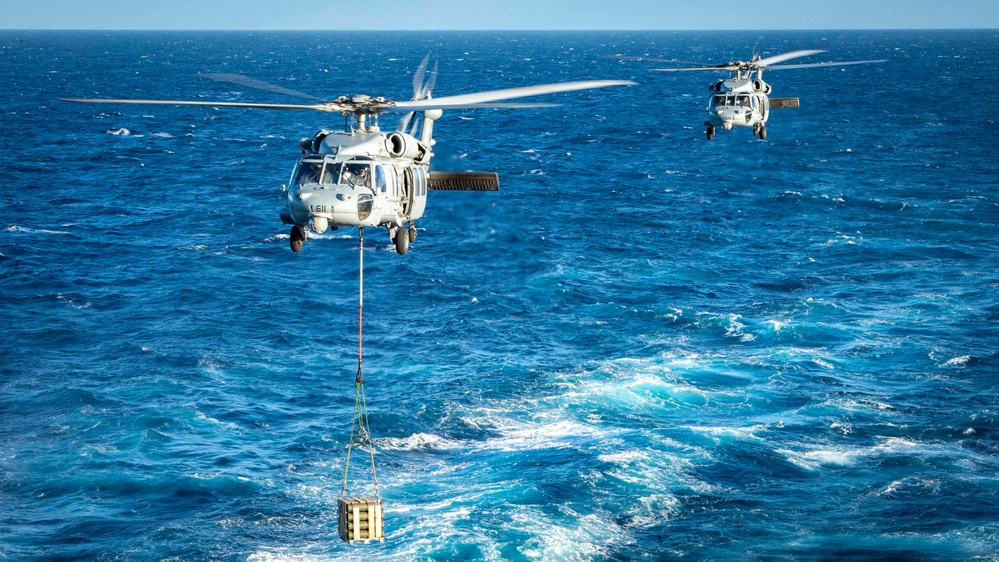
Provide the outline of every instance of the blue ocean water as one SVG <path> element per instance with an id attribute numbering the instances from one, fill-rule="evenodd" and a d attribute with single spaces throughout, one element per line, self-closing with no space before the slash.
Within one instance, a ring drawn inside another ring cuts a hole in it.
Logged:
<path id="1" fill-rule="evenodd" d="M 839 559 L 999 560 L 999 248 L 995 143 L 999 34 L 993 31 L 499 33 L 7 32 L 0 32 L 0 320 L 0 558 L 62 560 L 480 560 Z M 159 106 L 86 106 L 57 101 L 61 97 L 117 97 L 295 102 L 282 96 L 199 78 L 201 72 L 236 72 L 327 98 L 362 93 L 408 100 L 413 70 L 429 50 L 440 58 L 436 96 L 567 80 L 634 79 L 641 85 L 549 96 L 560 108 L 448 111 L 437 125 L 436 167 L 499 173 L 500 193 L 434 193 L 410 253 L 399 257 L 382 231 L 365 232 L 365 380 L 388 538 L 381 544 L 347 546 L 337 536 L 336 520 L 356 373 L 358 244 L 355 230 L 313 236 L 300 255 L 289 251 L 280 190 L 298 156 L 298 138 L 341 125 L 341 117 L 292 112 Z M 801 98 L 801 109 L 774 111 L 765 142 L 740 129 L 703 139 L 708 74 L 654 75 L 650 63 L 615 61 L 613 54 L 721 62 L 748 57 L 757 43 L 764 56 L 797 49 L 828 49 L 810 61 L 886 58 L 886 64 L 767 73 L 776 96 Z"/>

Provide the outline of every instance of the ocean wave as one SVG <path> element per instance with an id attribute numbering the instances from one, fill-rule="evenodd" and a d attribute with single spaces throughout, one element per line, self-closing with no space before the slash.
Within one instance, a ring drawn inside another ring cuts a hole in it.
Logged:
<path id="1" fill-rule="evenodd" d="M 467 445 L 460 441 L 450 440 L 436 435 L 423 433 L 417 433 L 404 438 L 376 438 L 374 441 L 378 449 L 393 450 L 402 450 L 406 451 L 415 450 L 446 450 L 462 448 Z"/>
<path id="2" fill-rule="evenodd" d="M 948 360 L 939 365 L 942 367 L 958 368 L 962 368 L 966 366 L 973 357 L 970 355 L 965 355 L 963 356 L 955 357 Z"/>
<path id="3" fill-rule="evenodd" d="M 488 450 L 498 450 L 511 452 L 571 447 L 579 445 L 581 441 L 597 440 L 607 436 L 608 432 L 595 426 L 569 420 L 554 420 L 550 422 L 536 421 L 524 422 L 511 419 L 491 416 L 475 423 L 480 427 L 485 426 L 498 433 L 498 437 L 489 438 L 483 443 L 478 443 L 477 447 Z"/>
<path id="4" fill-rule="evenodd" d="M 863 456 L 860 451 L 845 448 L 835 449 L 818 449 L 806 451 L 796 451 L 782 448 L 775 449 L 775 453 L 783 456 L 791 463 L 799 467 L 813 472 L 823 466 L 850 466 L 856 463 L 858 457 Z"/>
<path id="5" fill-rule="evenodd" d="M 531 560 L 556 561 L 590 560 L 607 557 L 613 545 L 626 541 L 630 533 L 608 518 L 593 514 L 578 514 L 571 525 L 553 524 L 542 510 L 520 508 L 511 515 L 511 531 L 528 533 L 528 537 L 517 549 L 519 553 Z M 539 521 L 548 521 L 543 530 L 538 528 Z"/>
<path id="6" fill-rule="evenodd" d="M 45 229 L 40 229 L 20 226 L 18 225 L 12 225 L 7 227 L 6 231 L 30 234 L 32 233 L 49 234 L 56 234 L 58 235 L 73 234 L 68 231 L 64 231 Z"/>
<path id="7" fill-rule="evenodd" d="M 771 426 L 758 424 L 753 426 L 743 427 L 717 426 L 684 426 L 684 428 L 694 433 L 709 437 L 717 443 L 736 440 L 741 441 L 747 441 L 766 442 L 765 438 L 757 434 L 766 433 Z"/>

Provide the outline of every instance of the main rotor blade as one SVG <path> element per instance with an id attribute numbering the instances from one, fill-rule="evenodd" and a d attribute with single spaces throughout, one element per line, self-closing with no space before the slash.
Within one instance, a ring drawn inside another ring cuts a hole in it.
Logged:
<path id="1" fill-rule="evenodd" d="M 724 66 L 720 67 L 714 66 L 713 67 L 703 68 L 656 68 L 648 69 L 648 71 L 655 72 L 673 72 L 696 71 L 735 71 L 740 68 L 737 66 Z"/>
<path id="2" fill-rule="evenodd" d="M 414 116 L 416 112 L 409 112 L 401 118 L 400 122 L 397 126 L 396 131 L 402 132 L 406 132 L 407 127 Z"/>
<path id="3" fill-rule="evenodd" d="M 258 89 L 320 102 L 326 101 L 314 96 L 265 82 L 246 76 L 238 74 L 198 73 L 199 76 L 222 82 L 227 82 L 235 84 Z"/>
<path id="4" fill-rule="evenodd" d="M 435 60 L 433 69 L 430 72 L 428 77 L 422 87 L 420 93 L 420 99 L 426 99 L 430 97 L 434 88 L 436 82 L 438 67 L 438 61 Z"/>
<path id="5" fill-rule="evenodd" d="M 689 61 L 685 61 L 673 59 L 665 59 L 645 57 L 636 56 L 614 55 L 610 55 L 609 58 L 612 58 L 625 61 L 641 61 L 652 62 L 669 63 L 691 65 L 698 67 L 716 67 L 713 64 Z"/>
<path id="6" fill-rule="evenodd" d="M 421 99 L 420 94 L 423 86 L 426 69 L 432 53 L 428 53 L 422 60 L 414 74 L 413 79 L 413 91 L 414 95 L 413 100 Z"/>
<path id="7" fill-rule="evenodd" d="M 408 111 L 424 111 L 434 109 L 448 110 L 459 109 L 492 108 L 495 109 L 511 109 L 556 107 L 562 104 L 548 103 L 505 103 L 501 102 L 471 103 L 460 103 L 456 102 L 446 103 L 439 103 L 437 99 L 432 99 L 419 102 L 400 102 L 408 105 L 401 107 L 386 105 L 377 107 L 377 112 L 391 112 L 398 113 Z M 410 104 L 421 103 L 416 107 Z"/>
<path id="8" fill-rule="evenodd" d="M 841 66 L 862 64 L 886 62 L 887 59 L 882 59 L 878 60 L 851 61 L 837 62 L 827 62 L 821 63 L 801 64 L 781 65 L 771 66 L 767 67 L 767 70 L 783 69 L 791 69 L 810 68 L 834 66 Z"/>
<path id="9" fill-rule="evenodd" d="M 767 67 L 768 65 L 777 63 L 795 58 L 826 52 L 825 50 L 798 50 L 761 59 L 753 62 L 754 65 L 760 67 Z"/>
<path id="10" fill-rule="evenodd" d="M 126 104 L 159 105 L 198 106 L 233 107 L 256 108 L 290 110 L 311 110 L 329 113 L 350 110 L 334 103 L 328 103 L 312 105 L 256 103 L 233 102 L 201 101 L 155 100 L 121 99 L 95 99 L 59 98 L 64 101 L 83 103 Z"/>
<path id="11" fill-rule="evenodd" d="M 533 104 L 503 104 L 483 105 L 493 102 L 509 99 L 554 93 L 621 85 L 636 85 L 634 81 L 608 80 L 594 80 L 588 81 L 566 82 L 497 90 L 407 102 L 399 102 L 392 105 L 379 106 L 379 110 L 396 112 L 415 111 L 421 111 L 431 109 L 451 109 L 467 107 L 541 107 L 552 104 L 539 105 Z"/>

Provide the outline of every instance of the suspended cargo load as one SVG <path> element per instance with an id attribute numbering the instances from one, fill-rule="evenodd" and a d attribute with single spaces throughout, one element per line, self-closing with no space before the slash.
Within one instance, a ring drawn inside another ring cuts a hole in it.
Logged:
<path id="1" fill-rule="evenodd" d="M 355 379 L 355 405 L 345 464 L 343 485 L 338 503 L 338 528 L 341 539 L 351 544 L 358 541 L 367 543 L 373 540 L 384 541 L 384 508 L 380 496 L 376 470 L 373 445 L 370 435 L 363 382 L 363 305 L 364 229 L 359 227 L 359 305 L 358 328 L 358 367 Z M 347 492 L 350 468 L 351 452 L 356 448 L 364 449 L 366 445 L 369 455 L 374 496 L 360 496 L 348 497 Z"/>
<path id="2" fill-rule="evenodd" d="M 339 534 L 342 540 L 352 544 L 357 541 L 368 542 L 372 540 L 382 541 L 384 536 L 383 503 L 378 497 L 367 497 L 339 498 L 338 505 Z"/>

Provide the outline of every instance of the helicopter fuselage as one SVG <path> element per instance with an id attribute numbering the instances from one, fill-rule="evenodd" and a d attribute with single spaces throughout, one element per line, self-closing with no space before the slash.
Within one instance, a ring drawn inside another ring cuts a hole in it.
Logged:
<path id="1" fill-rule="evenodd" d="M 400 133 L 384 134 L 380 132 L 329 132 L 321 131 L 309 145 L 310 150 L 297 162 L 285 191 L 287 210 L 282 216 L 282 221 L 320 233 L 343 226 L 358 227 L 384 226 L 392 230 L 422 217 L 426 205 L 428 172 L 430 152 L 428 147 L 413 137 Z"/>
<path id="2" fill-rule="evenodd" d="M 707 105 L 708 117 L 704 124 L 709 130 L 719 126 L 729 131 L 736 127 L 753 127 L 755 134 L 764 127 L 769 116 L 770 106 L 768 94 L 772 88 L 760 79 L 731 79 L 720 80 L 710 86 L 711 94 Z"/>

